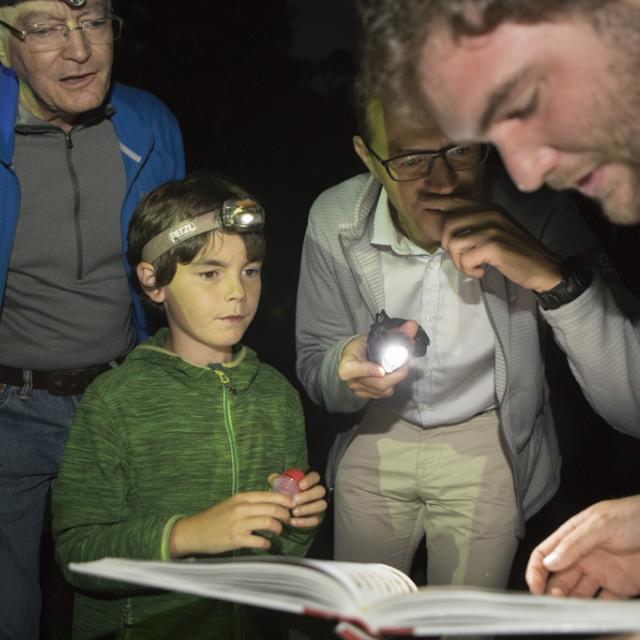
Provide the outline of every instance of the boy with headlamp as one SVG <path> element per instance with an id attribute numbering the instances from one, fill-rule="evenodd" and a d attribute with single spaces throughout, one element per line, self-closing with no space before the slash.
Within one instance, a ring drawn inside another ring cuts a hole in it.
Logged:
<path id="1" fill-rule="evenodd" d="M 108 556 L 156 559 L 269 551 L 298 556 L 306 552 L 326 504 L 318 473 L 309 471 L 299 482 L 301 492 L 292 497 L 268 490 L 278 474 L 291 467 L 308 469 L 303 418 L 299 397 L 281 374 L 262 362 L 241 341 L 256 312 L 260 294 L 264 244 L 262 207 L 235 184 L 205 174 L 166 184 L 148 195 L 136 210 L 130 228 L 128 258 L 144 293 L 167 314 L 168 326 L 135 349 L 120 368 L 100 377 L 88 390 L 81 403 L 67 443 L 53 499 L 56 554 L 61 565 Z M 233 605 L 175 594 L 137 595 L 135 590 L 65 573 L 77 590 L 74 611 L 74 638 L 109 638 L 125 632 L 128 638 L 242 638 L 246 632 L 242 610 Z"/>

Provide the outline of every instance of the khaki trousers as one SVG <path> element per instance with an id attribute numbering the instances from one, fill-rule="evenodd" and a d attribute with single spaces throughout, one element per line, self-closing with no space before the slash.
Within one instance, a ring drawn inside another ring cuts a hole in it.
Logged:
<path id="1" fill-rule="evenodd" d="M 516 504 L 512 472 L 501 443 L 498 417 L 495 410 L 479 415 L 464 423 L 438 428 L 424 429 L 401 420 L 386 410 L 373 405 L 364 417 L 338 466 L 335 493 L 335 559 L 340 560 L 387 563 L 409 574 L 414 554 L 421 539 L 426 534 L 427 558 L 427 582 L 431 585 L 455 584 L 502 588 L 506 587 L 518 541 L 515 536 Z"/>

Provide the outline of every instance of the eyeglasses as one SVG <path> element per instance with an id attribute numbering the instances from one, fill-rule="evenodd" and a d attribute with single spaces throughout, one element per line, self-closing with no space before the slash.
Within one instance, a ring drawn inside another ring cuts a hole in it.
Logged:
<path id="1" fill-rule="evenodd" d="M 0 19 L 0 25 L 4 26 L 14 35 L 26 44 L 30 52 L 49 52 L 63 49 L 69 41 L 69 34 L 73 31 L 80 31 L 86 42 L 92 45 L 110 44 L 120 37 L 122 30 L 122 19 L 117 16 L 110 16 L 101 18 L 85 20 L 78 23 L 76 27 L 70 27 L 65 24 L 35 24 L 22 31 Z"/>
<path id="2" fill-rule="evenodd" d="M 431 174 L 437 158 L 442 157 L 450 170 L 456 172 L 474 169 L 484 164 L 488 158 L 490 147 L 486 144 L 449 145 L 437 151 L 420 151 L 400 155 L 387 159 L 382 158 L 365 142 L 367 149 L 380 163 L 384 167 L 391 179 L 398 182 L 405 182 L 427 177 Z"/>

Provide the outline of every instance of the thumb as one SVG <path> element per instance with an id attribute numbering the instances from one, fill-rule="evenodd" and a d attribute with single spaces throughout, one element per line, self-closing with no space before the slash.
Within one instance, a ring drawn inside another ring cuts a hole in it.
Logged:
<path id="1" fill-rule="evenodd" d="M 419 328 L 419 324 L 414 320 L 406 320 L 397 330 L 405 335 L 412 340 L 414 340 L 418 332 Z"/>

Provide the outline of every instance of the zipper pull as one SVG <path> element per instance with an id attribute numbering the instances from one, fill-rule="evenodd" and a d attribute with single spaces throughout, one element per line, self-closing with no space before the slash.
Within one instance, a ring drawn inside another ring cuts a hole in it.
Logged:
<path id="1" fill-rule="evenodd" d="M 64 132 L 65 140 L 65 144 L 67 149 L 72 149 L 73 147 L 73 142 L 71 137 L 71 133 L 70 131 L 66 131 Z"/>
<path id="2" fill-rule="evenodd" d="M 218 377 L 222 384 L 235 394 L 237 390 L 230 384 L 230 380 L 228 376 L 224 372 L 217 368 L 212 367 L 213 371 Z"/>

